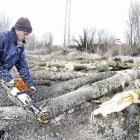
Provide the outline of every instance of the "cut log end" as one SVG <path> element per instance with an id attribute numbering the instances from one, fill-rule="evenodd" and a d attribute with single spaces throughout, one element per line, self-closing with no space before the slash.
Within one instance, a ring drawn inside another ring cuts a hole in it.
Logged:
<path id="1" fill-rule="evenodd" d="M 72 70 L 74 70 L 74 68 L 72 64 L 67 64 L 66 63 L 65 68 Z"/>
<path id="2" fill-rule="evenodd" d="M 53 110 L 50 108 L 45 108 L 41 110 L 41 111 L 36 118 L 37 120 L 38 121 L 42 123 L 48 123 L 54 116 Z"/>
<path id="3" fill-rule="evenodd" d="M 51 70 L 55 72 L 58 71 L 57 67 L 51 67 Z"/>

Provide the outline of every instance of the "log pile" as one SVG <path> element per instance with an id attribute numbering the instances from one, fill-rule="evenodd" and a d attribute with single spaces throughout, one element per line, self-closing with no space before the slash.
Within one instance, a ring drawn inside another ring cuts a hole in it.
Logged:
<path id="1" fill-rule="evenodd" d="M 64 112 L 73 108 L 87 101 L 98 100 L 103 97 L 103 96 L 118 90 L 119 89 L 122 91 L 119 93 L 110 100 L 102 104 L 100 108 L 94 109 L 92 115 L 104 114 L 102 115 L 106 116 L 111 113 L 121 111 L 128 107 L 132 104 L 140 103 L 139 96 L 139 90 L 136 90 L 140 84 L 135 82 L 134 81 L 140 77 L 140 72 L 139 68 L 140 64 L 130 63 L 130 61 L 126 62 L 103 60 L 98 61 L 84 58 L 85 59 L 70 59 L 67 57 L 64 59 L 60 60 L 54 60 L 37 58 L 35 59 L 31 58 L 27 58 L 27 60 L 32 78 L 33 78 L 34 82 L 38 89 L 37 94 L 32 97 L 35 103 L 34 103 L 41 111 L 37 118 L 41 123 L 46 117 L 50 120 L 59 115 L 64 113 Z M 10 72 L 15 79 L 19 79 L 20 77 L 18 73 L 14 67 Z M 44 112 L 48 112 L 47 116 L 44 115 Z M 123 106 L 117 106 L 124 102 Z M 21 109 L 17 109 L 17 113 L 21 111 Z M 16 107 L 13 108 L 16 110 Z M 127 91 L 123 91 L 127 89 Z M 4 109 L 2 109 L 4 113 Z"/>

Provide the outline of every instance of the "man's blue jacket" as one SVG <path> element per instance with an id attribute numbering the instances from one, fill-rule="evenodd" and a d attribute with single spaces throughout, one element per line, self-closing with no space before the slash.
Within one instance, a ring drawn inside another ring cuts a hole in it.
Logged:
<path id="1" fill-rule="evenodd" d="M 24 46 L 20 47 L 17 47 L 17 37 L 15 32 L 15 28 L 14 27 L 10 30 L 12 31 L 2 32 L 0 32 L 0 79 L 2 79 L 6 82 L 10 82 L 12 80 L 12 76 L 9 71 L 14 67 L 12 66 L 16 66 L 17 69 L 19 73 L 21 78 L 22 78 L 24 82 L 28 87 L 29 88 L 34 85 L 33 81 L 30 75 L 29 70 L 25 56 L 24 50 Z M 24 42 L 25 44 L 25 41 Z"/>

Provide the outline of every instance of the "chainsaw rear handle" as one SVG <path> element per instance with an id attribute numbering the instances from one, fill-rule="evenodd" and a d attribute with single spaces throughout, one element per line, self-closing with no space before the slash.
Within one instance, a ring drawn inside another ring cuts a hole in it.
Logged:
<path id="1" fill-rule="evenodd" d="M 18 92 L 17 95 L 17 96 L 25 93 L 29 96 L 33 95 L 33 93 L 28 93 L 35 90 L 33 89 L 28 89 L 30 90 L 22 91 Z"/>

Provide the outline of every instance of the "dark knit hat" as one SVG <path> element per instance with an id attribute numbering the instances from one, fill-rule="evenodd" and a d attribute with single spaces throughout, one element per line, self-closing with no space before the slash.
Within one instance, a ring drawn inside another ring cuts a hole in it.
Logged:
<path id="1" fill-rule="evenodd" d="M 15 27 L 16 31 L 17 30 L 23 31 L 31 33 L 32 31 L 32 29 L 30 21 L 29 22 L 28 18 L 20 17 L 22 18 L 19 18 L 14 27 Z"/>

